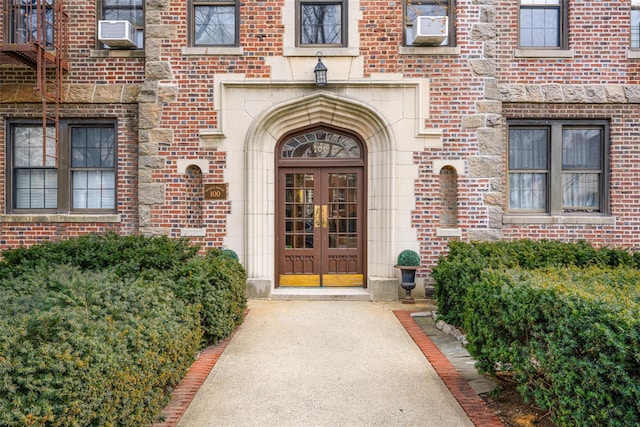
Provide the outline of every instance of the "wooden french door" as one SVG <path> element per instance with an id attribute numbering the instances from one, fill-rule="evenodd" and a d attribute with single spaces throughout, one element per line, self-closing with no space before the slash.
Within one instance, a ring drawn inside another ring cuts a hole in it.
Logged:
<path id="1" fill-rule="evenodd" d="M 277 277 L 279 286 L 306 286 L 335 287 L 364 286 L 364 232 L 363 167 L 326 167 L 298 168 L 288 167 L 278 169 L 278 181 L 277 244 L 278 270 Z"/>

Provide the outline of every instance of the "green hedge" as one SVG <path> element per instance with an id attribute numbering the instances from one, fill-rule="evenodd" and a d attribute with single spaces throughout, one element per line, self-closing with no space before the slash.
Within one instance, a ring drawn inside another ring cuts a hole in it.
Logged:
<path id="1" fill-rule="evenodd" d="M 167 271 L 195 257 L 199 250 L 198 246 L 192 245 L 186 239 L 171 239 L 165 236 L 152 238 L 138 235 L 122 236 L 112 233 L 102 235 L 86 235 L 66 240 L 62 240 L 53 242 L 49 241 L 37 245 L 6 250 L 2 252 L 2 263 L 0 263 L 0 278 L 19 274 L 43 263 L 68 264 L 76 266 L 83 270 L 99 271 L 108 268 L 113 268 L 116 273 L 122 276 L 136 276 L 145 271 L 151 270 Z"/>
<path id="2" fill-rule="evenodd" d="M 200 347 L 202 334 L 196 309 L 178 299 L 166 288 L 128 280 L 117 282 L 111 272 L 81 272 L 75 267 L 61 265 L 40 267 L 3 282 L 0 318 L 0 426 L 142 426 L 150 424 L 168 400 L 168 392 L 180 379 L 194 360 L 194 356 Z"/>
<path id="3" fill-rule="evenodd" d="M 199 248 L 178 239 L 110 235 L 90 236 L 5 251 L 0 264 L 0 426 L 142 426 L 150 424 L 167 401 L 171 388 L 185 372 L 202 346 L 223 339 L 241 323 L 246 306 L 245 284 L 247 275 L 239 262 L 227 252 L 215 249 L 198 256 Z"/>
<path id="4" fill-rule="evenodd" d="M 520 240 L 510 242 L 506 241 L 492 242 L 464 242 L 454 241 L 450 243 L 448 255 L 440 257 L 438 264 L 431 271 L 435 282 L 434 297 L 437 301 L 439 313 L 442 319 L 458 326 L 462 325 L 463 319 L 462 314 L 465 310 L 464 303 L 467 291 L 478 279 L 482 271 L 487 268 L 501 269 L 519 267 L 526 269 L 533 269 L 551 266 L 559 267 L 596 265 L 605 266 L 629 266 L 636 267 L 640 265 L 640 254 L 636 253 L 632 254 L 624 250 L 607 248 L 596 249 L 587 242 L 568 243 L 544 240 L 539 241 Z"/>
<path id="5" fill-rule="evenodd" d="M 623 426 L 640 425 L 640 273 L 637 269 L 588 267 L 583 269 L 573 268 L 539 271 L 509 270 L 505 271 L 485 270 L 468 290 L 465 299 L 466 308 L 464 326 L 467 336 L 469 352 L 478 360 L 478 369 L 490 372 L 507 368 L 515 374 L 521 393 L 542 408 L 549 409 L 556 425 L 585 426 Z"/>
<path id="6" fill-rule="evenodd" d="M 189 303 L 201 305 L 201 323 L 204 333 L 203 339 L 205 343 L 216 343 L 225 338 L 242 322 L 246 308 L 246 272 L 235 258 L 220 250 L 210 249 L 204 258 L 193 259 L 167 272 L 162 279 L 165 285 L 173 290 L 176 295 Z"/>

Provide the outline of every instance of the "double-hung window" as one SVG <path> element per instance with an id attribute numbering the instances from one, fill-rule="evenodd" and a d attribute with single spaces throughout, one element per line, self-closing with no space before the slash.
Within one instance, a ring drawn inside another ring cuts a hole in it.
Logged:
<path id="1" fill-rule="evenodd" d="M 190 44 L 194 46 L 239 46 L 239 1 L 235 0 L 220 0 L 216 1 L 198 0 L 190 0 Z"/>
<path id="2" fill-rule="evenodd" d="M 6 11 L 8 11 L 9 18 L 6 22 L 9 27 L 7 33 L 10 43 L 34 43 L 38 42 L 47 48 L 53 48 L 54 38 L 54 0 L 27 1 L 25 0 L 5 0 L 7 3 Z"/>
<path id="3" fill-rule="evenodd" d="M 555 215 L 583 213 L 588 214 L 596 213 L 603 214 L 608 212 L 607 170 L 608 166 L 608 126 L 606 122 L 524 121 L 509 123 L 508 160 L 508 201 L 509 211 L 513 213 L 543 213 Z"/>
<path id="4" fill-rule="evenodd" d="M 102 20 L 115 21 L 123 20 L 131 23 L 136 30 L 136 47 L 140 49 L 144 47 L 144 15 L 143 0 L 101 0 L 102 2 L 101 6 Z"/>
<path id="5" fill-rule="evenodd" d="M 640 49 L 640 0 L 631 0 L 630 32 L 631 38 L 631 48 L 636 49 Z"/>
<path id="6" fill-rule="evenodd" d="M 320 0 L 310 1 L 298 0 L 296 3 L 298 29 L 297 44 L 300 47 L 324 46 L 339 47 L 347 46 L 347 12 L 347 4 L 346 0 Z"/>
<path id="7" fill-rule="evenodd" d="M 520 0 L 519 21 L 519 45 L 523 48 L 554 48 L 567 49 L 568 45 L 568 9 L 567 0 Z"/>
<path id="8" fill-rule="evenodd" d="M 422 45 L 439 46 L 455 46 L 455 0 L 404 0 L 404 38 L 406 46 L 418 46 Z"/>
<path id="9" fill-rule="evenodd" d="M 43 138 L 43 130 L 41 125 L 33 123 L 10 123 L 9 128 L 9 146 L 7 210 L 14 213 L 67 213 L 96 212 L 113 213 L 116 209 L 116 130 L 113 122 L 92 122 L 94 123 L 64 121 L 60 125 L 60 139 L 58 145 L 52 137 Z M 47 135 L 54 134 L 54 128 L 47 128 Z"/>

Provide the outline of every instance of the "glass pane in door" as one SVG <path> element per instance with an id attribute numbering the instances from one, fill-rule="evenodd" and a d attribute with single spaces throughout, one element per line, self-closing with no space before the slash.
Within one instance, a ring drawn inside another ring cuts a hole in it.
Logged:
<path id="1" fill-rule="evenodd" d="M 314 249 L 314 230 L 313 226 L 314 208 L 314 174 L 310 173 L 287 173 L 285 177 L 285 205 L 284 209 L 285 231 L 285 248 L 290 249 Z"/>
<path id="2" fill-rule="evenodd" d="M 357 204 L 357 173 L 329 173 L 328 184 L 328 245 L 330 249 L 357 249 L 357 231 L 358 227 Z"/>

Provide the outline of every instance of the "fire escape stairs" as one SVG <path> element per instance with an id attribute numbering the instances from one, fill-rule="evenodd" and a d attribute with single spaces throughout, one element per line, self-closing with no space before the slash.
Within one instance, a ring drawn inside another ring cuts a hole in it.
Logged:
<path id="1" fill-rule="evenodd" d="M 0 64 L 8 64 L 20 67 L 28 67 L 35 71 L 35 81 L 34 89 L 41 101 L 41 111 L 43 134 L 43 166 L 49 158 L 54 158 L 57 166 L 57 161 L 60 121 L 60 105 L 62 98 L 63 72 L 69 70 L 68 57 L 68 16 L 64 11 L 64 0 L 33 0 L 29 2 L 22 0 L 4 0 L 3 18 L 4 37 L 0 46 Z"/>

